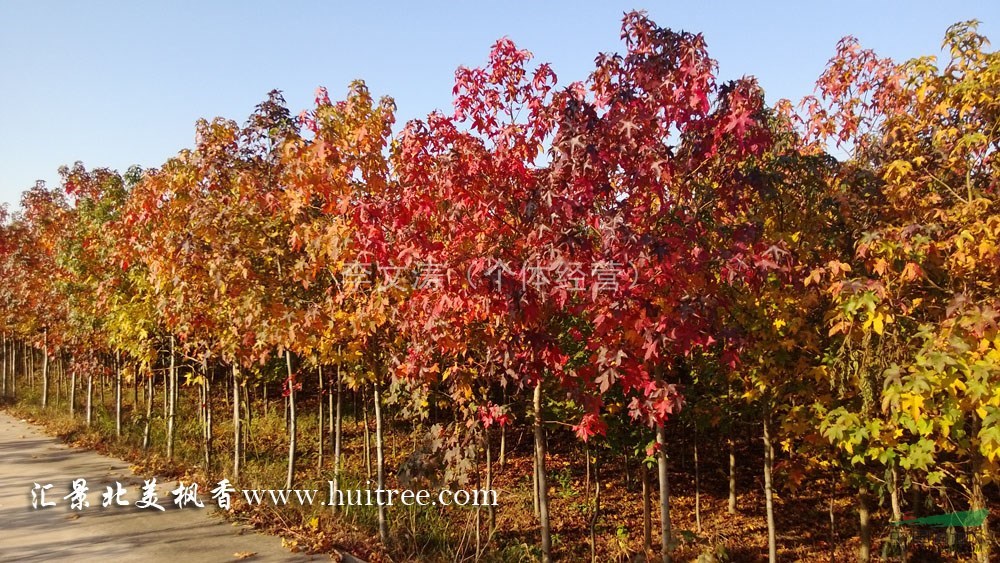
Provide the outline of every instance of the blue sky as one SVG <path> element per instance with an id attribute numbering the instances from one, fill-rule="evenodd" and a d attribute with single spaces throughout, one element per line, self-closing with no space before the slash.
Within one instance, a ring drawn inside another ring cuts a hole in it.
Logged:
<path id="1" fill-rule="evenodd" d="M 505 35 L 534 53 L 537 61 L 551 62 L 562 84 L 587 77 L 597 52 L 622 50 L 619 38 L 621 15 L 631 9 L 645 9 L 660 26 L 704 32 L 723 79 L 755 74 L 772 100 L 806 96 L 842 36 L 852 34 L 881 54 L 900 59 L 937 52 L 946 27 L 954 22 L 974 18 L 983 21 L 980 31 L 1000 42 L 1000 2 L 796 2 L 525 2 L 513 1 L 397 2 L 271 1 L 192 2 L 30 1 L 0 0 L 0 202 L 17 203 L 21 192 L 37 180 L 58 181 L 57 167 L 79 160 L 89 167 L 157 166 L 193 141 L 195 120 L 220 116 L 243 121 L 271 88 L 282 89 L 293 113 L 310 106 L 316 86 L 327 86 L 333 98 L 341 97 L 351 79 L 364 78 L 375 95 L 392 95 L 397 103 L 399 124 L 437 108 L 450 109 L 454 68 L 484 63 L 491 43 Z"/>

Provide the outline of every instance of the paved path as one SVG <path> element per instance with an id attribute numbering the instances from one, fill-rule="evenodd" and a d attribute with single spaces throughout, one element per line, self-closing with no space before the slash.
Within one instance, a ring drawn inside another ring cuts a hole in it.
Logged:
<path id="1" fill-rule="evenodd" d="M 132 503 L 139 499 L 143 479 L 129 471 L 129 463 L 90 451 L 76 450 L 45 434 L 36 427 L 0 411 L 0 561 L 98 561 L 112 563 L 131 561 L 154 562 L 221 562 L 237 560 L 236 553 L 251 552 L 256 554 L 246 560 L 254 562 L 329 560 L 326 556 L 308 556 L 287 552 L 278 537 L 259 535 L 214 516 L 209 494 L 199 491 L 199 497 L 206 508 L 174 508 L 171 491 L 177 482 L 160 482 L 157 488 L 164 512 L 127 506 L 101 508 L 101 493 L 118 481 L 127 489 L 125 499 Z M 78 478 L 87 479 L 89 506 L 81 511 L 69 510 L 70 501 L 61 498 L 70 492 L 72 480 Z M 43 485 L 52 484 L 46 495 L 46 502 L 56 501 L 55 508 L 32 509 L 32 489 L 35 482 Z"/>

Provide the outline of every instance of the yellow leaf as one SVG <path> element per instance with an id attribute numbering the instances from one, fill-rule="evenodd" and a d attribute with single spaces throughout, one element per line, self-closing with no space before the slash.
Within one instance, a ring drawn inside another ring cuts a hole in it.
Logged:
<path id="1" fill-rule="evenodd" d="M 883 335 L 883 315 L 880 313 L 875 315 L 873 319 L 872 326 L 873 330 L 879 335 Z"/>

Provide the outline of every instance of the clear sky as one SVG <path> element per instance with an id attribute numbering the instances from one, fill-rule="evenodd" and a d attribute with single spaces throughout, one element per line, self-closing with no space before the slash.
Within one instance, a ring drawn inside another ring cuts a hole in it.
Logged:
<path id="1" fill-rule="evenodd" d="M 0 202 L 17 203 L 21 192 L 37 180 L 58 181 L 57 167 L 79 160 L 89 167 L 157 166 L 193 141 L 195 120 L 220 116 L 243 122 L 271 88 L 282 89 L 294 115 L 311 105 L 316 86 L 327 86 L 334 100 L 342 95 L 351 79 L 364 78 L 375 96 L 392 95 L 397 103 L 399 124 L 435 109 L 450 109 L 454 68 L 482 64 L 494 40 L 505 35 L 553 66 L 562 84 L 587 77 L 598 52 L 623 50 L 619 38 L 621 15 L 631 9 L 645 9 L 660 26 L 704 32 L 723 79 L 755 74 L 772 101 L 808 95 L 840 37 L 851 34 L 882 54 L 901 60 L 938 51 L 946 27 L 957 20 L 981 19 L 980 31 L 1000 43 L 1000 2 L 925 1 L 743 2 L 490 1 L 418 2 L 190 1 L 154 2 L 0 0 Z"/>

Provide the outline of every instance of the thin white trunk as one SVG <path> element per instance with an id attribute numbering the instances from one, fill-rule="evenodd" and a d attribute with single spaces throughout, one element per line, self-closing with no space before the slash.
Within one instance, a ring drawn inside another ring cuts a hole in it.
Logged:
<path id="1" fill-rule="evenodd" d="M 175 349 L 175 344 L 174 337 L 170 336 L 170 360 L 166 394 L 169 395 L 168 409 L 167 414 L 167 438 L 166 450 L 168 460 L 172 460 L 174 453 L 175 425 L 177 388 L 177 383 Z"/>
<path id="2" fill-rule="evenodd" d="M 47 341 L 47 328 L 44 333 L 43 350 L 42 373 L 42 396 L 41 403 L 43 408 L 47 408 L 48 400 L 49 375 L 48 373 L 48 357 L 49 355 Z"/>
<path id="3" fill-rule="evenodd" d="M 694 429 L 694 449 L 693 456 L 695 476 L 695 506 L 696 530 L 698 534 L 702 533 L 701 511 L 700 494 L 700 473 L 698 451 L 698 437 L 697 428 Z"/>
<path id="4" fill-rule="evenodd" d="M 288 375 L 288 420 L 289 424 L 288 429 L 289 437 L 288 464 L 286 479 L 286 489 L 291 489 L 294 481 L 294 474 L 296 455 L 296 440 L 297 434 L 296 423 L 295 382 L 293 376 L 291 355 L 290 351 L 286 350 L 286 363 Z"/>
<path id="5" fill-rule="evenodd" d="M 734 440 L 730 438 L 728 442 L 729 450 L 729 493 L 728 510 L 729 514 L 735 514 L 737 506 L 736 466 L 736 461 L 734 444 Z"/>
<path id="6" fill-rule="evenodd" d="M 152 370 L 150 370 L 146 381 L 146 413 L 143 434 L 143 450 L 150 448 L 151 434 L 151 422 L 153 409 L 155 380 Z M 72 392 L 70 396 L 72 401 Z"/>
<path id="7" fill-rule="evenodd" d="M 71 418 L 75 417 L 75 403 L 76 381 L 76 368 L 74 367 L 71 371 L 70 387 L 69 392 L 69 411 Z"/>
<path id="8" fill-rule="evenodd" d="M 119 352 L 116 364 L 116 378 L 115 382 L 116 386 L 116 396 L 115 400 L 116 418 L 116 437 L 121 437 L 122 415 L 122 374 L 121 357 Z"/>
<path id="9" fill-rule="evenodd" d="M 774 513 L 772 471 L 773 465 L 773 457 L 774 451 L 770 431 L 770 412 L 765 412 L 763 419 L 764 464 L 764 476 L 766 516 L 768 535 L 768 551 L 769 563 L 775 563 L 777 559 L 776 552 L 776 534 Z"/>
<path id="10" fill-rule="evenodd" d="M 242 435 L 242 422 L 240 414 L 240 398 L 239 369 L 238 364 L 234 363 L 232 370 L 232 389 L 233 395 L 232 399 L 234 434 L 233 467 L 233 472 L 234 480 L 240 479 L 242 456 L 241 457 L 243 433 Z M 291 488 L 290 484 L 285 488 Z"/>
<path id="11" fill-rule="evenodd" d="M 380 385 L 377 380 L 374 385 L 374 405 L 376 428 L 376 450 L 377 484 L 379 489 L 385 490 L 385 471 L 384 448 L 383 418 L 381 404 L 381 394 Z M 388 545 L 389 537 L 389 533 L 387 515 L 387 507 L 382 503 L 378 503 L 378 520 L 379 536 L 384 545 Z"/>
<path id="12" fill-rule="evenodd" d="M 543 563 L 551 563 L 551 536 L 547 488 L 547 478 L 545 466 L 546 453 L 542 409 L 542 384 L 540 380 L 535 386 L 533 399 L 534 407 L 534 429 L 537 489 L 541 537 L 541 558 Z"/>
<path id="13" fill-rule="evenodd" d="M 660 500 L 661 532 L 661 555 L 663 563 L 671 563 L 671 536 L 670 503 L 667 459 L 666 450 L 666 437 L 664 424 L 657 425 L 656 434 L 656 439 L 658 446 L 657 458 Z"/>
<path id="14" fill-rule="evenodd" d="M 317 469 L 322 470 L 325 446 L 324 423 L 324 402 L 323 398 L 324 384 L 323 372 L 322 365 L 318 365 L 318 390 L 319 394 L 318 409 L 318 422 L 317 426 L 319 435 L 317 465 Z"/>
<path id="15" fill-rule="evenodd" d="M 650 471 L 644 462 L 640 464 L 640 471 L 642 490 L 643 546 L 644 552 L 651 552 L 652 548 L 651 487 Z"/>
<path id="16" fill-rule="evenodd" d="M 89 427 L 92 423 L 92 412 L 93 378 L 92 374 L 89 374 L 87 378 L 87 386 L 86 409 L 86 425 Z"/>
<path id="17" fill-rule="evenodd" d="M 336 395 L 335 416 L 333 432 L 334 438 L 334 471 L 333 475 L 334 489 L 337 490 L 340 485 L 341 457 L 342 425 L 342 381 L 340 360 L 338 359 L 337 370 L 337 380 Z M 337 510 L 335 503 L 334 510 Z M 338 349 L 338 358 L 340 355 Z"/>

